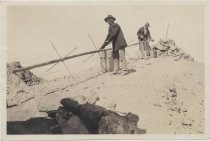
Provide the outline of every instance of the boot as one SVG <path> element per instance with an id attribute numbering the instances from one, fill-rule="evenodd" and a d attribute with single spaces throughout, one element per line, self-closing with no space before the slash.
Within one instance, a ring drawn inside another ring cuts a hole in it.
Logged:
<path id="1" fill-rule="evenodd" d="M 114 70 L 112 74 L 114 75 L 119 74 L 119 59 L 114 59 L 113 63 L 114 61 Z"/>

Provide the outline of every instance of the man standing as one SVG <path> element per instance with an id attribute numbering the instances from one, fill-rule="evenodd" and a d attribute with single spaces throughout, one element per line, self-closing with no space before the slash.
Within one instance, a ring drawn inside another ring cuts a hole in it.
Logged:
<path id="1" fill-rule="evenodd" d="M 141 54 L 141 59 L 145 59 L 143 58 L 147 59 L 148 57 L 149 55 L 150 57 L 150 46 L 148 41 L 150 41 L 148 40 L 154 41 L 151 37 L 150 32 L 148 28 L 149 26 L 150 28 L 150 24 L 147 22 L 144 26 L 139 29 L 137 33 L 139 41 L 140 41 L 139 48 L 139 50 Z"/>
<path id="2" fill-rule="evenodd" d="M 122 65 L 123 75 L 126 75 L 128 73 L 127 70 L 127 63 L 125 55 L 125 48 L 127 45 L 127 44 L 122 31 L 121 28 L 118 23 L 113 22 L 116 20 L 112 15 L 108 15 L 104 20 L 109 24 L 109 29 L 108 34 L 103 44 L 100 49 L 104 49 L 110 42 L 112 42 L 113 56 L 114 66 L 114 70 L 113 74 L 118 74 L 119 72 L 119 66 L 120 60 L 122 61 Z"/>

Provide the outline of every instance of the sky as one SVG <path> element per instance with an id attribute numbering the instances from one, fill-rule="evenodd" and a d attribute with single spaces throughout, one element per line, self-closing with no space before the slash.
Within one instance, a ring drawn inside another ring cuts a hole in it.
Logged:
<path id="1" fill-rule="evenodd" d="M 136 42 L 137 38 L 136 31 L 148 21 L 150 24 L 150 30 L 152 38 L 158 41 L 160 38 L 165 39 L 167 26 L 169 24 L 168 34 L 167 38 L 175 40 L 177 46 L 183 49 L 192 56 L 199 62 L 204 63 L 204 23 L 205 13 L 204 5 L 170 4 L 171 5 L 162 4 L 154 5 L 137 3 L 121 4 L 106 3 L 101 4 L 88 3 L 84 4 L 55 5 L 11 5 L 7 7 L 7 62 L 20 61 L 23 66 L 27 66 L 59 58 L 50 43 L 51 40 L 61 56 L 64 56 L 76 47 L 79 47 L 71 55 L 88 51 L 95 50 L 95 49 L 88 36 L 89 33 L 98 49 L 101 46 L 108 32 L 108 26 L 104 19 L 107 15 L 111 14 L 116 18 L 116 22 L 120 24 L 128 44 L 131 41 Z M 79 69 L 90 67 L 95 65 L 95 61 L 99 60 L 99 55 L 96 54 L 86 62 L 84 61 L 88 56 L 65 61 L 73 73 L 77 73 Z M 139 47 L 135 46 L 126 50 L 132 58 Z M 60 70 L 65 71 L 65 69 L 62 63 L 61 63 L 52 70 L 55 72 Z M 36 72 L 42 72 L 45 70 L 51 66 L 49 66 L 33 70 Z"/>

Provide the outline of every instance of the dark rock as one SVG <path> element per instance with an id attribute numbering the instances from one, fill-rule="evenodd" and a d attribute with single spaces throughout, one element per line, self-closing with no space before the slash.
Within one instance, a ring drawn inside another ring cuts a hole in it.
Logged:
<path id="1" fill-rule="evenodd" d="M 35 117 L 37 118 L 32 118 L 28 120 L 24 121 L 19 121 L 7 122 L 7 134 L 23 134 L 21 135 L 30 134 L 61 134 L 61 131 L 59 126 L 56 127 L 58 128 L 51 128 L 54 127 L 59 124 L 57 122 L 55 119 L 51 119 L 42 117 Z"/>
<path id="2" fill-rule="evenodd" d="M 37 118 L 32 118 L 26 121 L 25 124 L 26 128 L 30 129 L 34 134 L 59 134 L 61 133 L 60 128 L 53 128 L 55 129 L 51 128 L 55 126 L 59 124 L 58 123 L 55 119 L 51 119 L 43 117 L 35 117 Z"/>
<path id="3" fill-rule="evenodd" d="M 98 133 L 98 124 L 102 116 L 107 115 L 108 113 L 105 108 L 91 104 L 87 103 L 86 104 L 80 105 L 79 112 L 78 116 L 80 117 L 87 126 L 87 127 L 91 133 Z"/>
<path id="4" fill-rule="evenodd" d="M 73 100 L 69 98 L 66 98 L 62 99 L 60 103 L 68 110 L 74 113 L 74 114 L 78 114 L 79 112 L 79 103 L 78 102 Z"/>
<path id="5" fill-rule="evenodd" d="M 65 122 L 65 123 L 60 126 L 61 128 L 62 134 L 88 134 L 88 130 L 87 129 L 80 119 L 79 117 L 75 116 L 72 117 Z"/>
<path id="6" fill-rule="evenodd" d="M 69 98 L 65 98 L 61 100 L 61 104 L 63 105 L 65 110 L 72 112 L 72 113 L 80 118 L 87 128 L 89 132 L 95 134 L 100 133 L 109 134 L 133 134 L 135 133 L 137 128 L 137 124 L 139 120 L 139 118 L 136 114 L 129 113 L 125 116 L 121 116 L 114 112 L 93 104 L 88 103 L 84 104 L 81 105 L 77 102 Z"/>
<path id="7" fill-rule="evenodd" d="M 137 127 L 137 123 L 135 122 L 136 120 L 129 119 L 129 117 L 123 117 L 119 118 L 118 116 L 105 116 L 103 117 L 102 117 L 99 123 L 99 134 L 132 134 L 136 133 Z"/>
<path id="8" fill-rule="evenodd" d="M 56 114 L 56 120 L 57 120 L 59 125 L 61 129 L 61 133 L 64 134 L 88 134 L 88 131 L 86 127 L 83 123 L 78 116 L 73 115 L 73 113 L 70 113 L 63 108 L 61 106 Z"/>
<path id="9" fill-rule="evenodd" d="M 14 123 L 8 122 L 7 125 L 7 134 L 33 134 L 33 132 L 29 129 L 27 128 L 19 122 Z"/>

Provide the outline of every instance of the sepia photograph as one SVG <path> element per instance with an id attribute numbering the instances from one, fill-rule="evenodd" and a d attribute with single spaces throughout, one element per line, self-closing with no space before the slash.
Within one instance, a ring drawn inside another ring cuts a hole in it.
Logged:
<path id="1" fill-rule="evenodd" d="M 32 135 L 37 138 L 47 135 L 55 139 L 55 135 L 62 137 L 56 139 L 63 140 L 62 136 L 71 135 L 64 139 L 71 139 L 79 135 L 83 138 L 90 138 L 86 135 L 99 135 L 95 138 L 112 139 L 119 135 L 119 139 L 124 139 L 124 135 L 129 138 L 141 138 L 148 135 L 172 135 L 184 138 L 183 134 L 189 137 L 202 138 L 207 134 L 206 128 L 207 124 L 206 96 L 205 74 L 206 16 L 207 2 L 155 2 L 135 1 L 129 2 L 123 1 L 95 2 L 91 1 L 87 2 L 56 2 L 28 2 L 4 3 L 5 40 L 5 47 L 2 51 L 5 69 L 5 91 L 2 91 L 2 122 L 5 137 L 21 137 L 26 140 L 25 135 Z"/>

